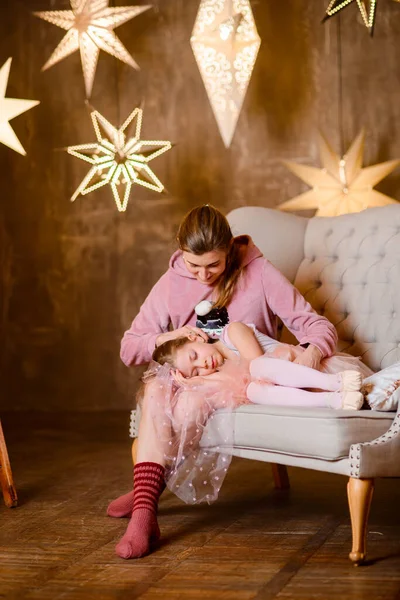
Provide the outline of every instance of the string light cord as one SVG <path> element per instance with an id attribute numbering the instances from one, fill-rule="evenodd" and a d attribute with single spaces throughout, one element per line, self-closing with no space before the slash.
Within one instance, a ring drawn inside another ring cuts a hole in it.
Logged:
<path id="1" fill-rule="evenodd" d="M 345 151 L 344 146 L 344 135 L 343 112 L 343 74 L 342 55 L 341 32 L 341 16 L 339 13 L 337 16 L 337 58 L 338 80 L 338 123 L 339 135 L 340 151 L 340 155 L 343 156 Z"/>

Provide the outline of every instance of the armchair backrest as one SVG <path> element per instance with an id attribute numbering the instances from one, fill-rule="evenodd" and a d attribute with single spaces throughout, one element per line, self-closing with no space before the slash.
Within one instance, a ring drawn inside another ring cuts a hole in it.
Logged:
<path id="1" fill-rule="evenodd" d="M 251 235 L 266 257 L 288 277 L 316 310 L 327 317 L 337 328 L 339 339 L 338 349 L 360 356 L 372 369 L 377 370 L 400 360 L 400 203 L 378 208 L 369 209 L 359 213 L 336 217 L 308 219 L 266 208 L 246 207 L 232 211 L 228 217 L 235 234 L 244 233 Z"/>

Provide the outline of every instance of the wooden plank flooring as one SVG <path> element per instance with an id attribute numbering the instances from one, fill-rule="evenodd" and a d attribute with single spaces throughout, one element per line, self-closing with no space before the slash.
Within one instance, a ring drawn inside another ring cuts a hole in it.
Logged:
<path id="1" fill-rule="evenodd" d="M 331 600 L 400 600 L 400 480 L 381 480 L 377 482 L 369 528 L 369 566 L 354 568 L 347 559 L 351 538 L 344 477 L 294 469 L 290 470 L 292 489 L 287 493 L 272 490 L 272 474 L 268 464 L 242 460 L 234 460 L 218 502 L 211 506 L 187 507 L 168 492 L 163 494 L 159 518 L 163 539 L 153 555 L 134 561 L 123 561 L 114 554 L 114 546 L 124 531 L 127 521 L 108 518 L 105 513 L 108 501 L 128 490 L 131 484 L 130 442 L 127 436 L 128 414 L 115 412 L 84 414 L 2 413 L 3 426 L 21 506 L 15 509 L 0 508 L 0 598 L 50 600 L 114 600 L 140 598 L 144 600 L 271 600 Z"/>

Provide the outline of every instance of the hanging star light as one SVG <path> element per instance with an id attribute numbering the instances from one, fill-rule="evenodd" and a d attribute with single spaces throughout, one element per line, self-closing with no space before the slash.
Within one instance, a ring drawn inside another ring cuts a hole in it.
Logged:
<path id="1" fill-rule="evenodd" d="M 148 166 L 149 162 L 172 147 L 170 141 L 156 140 L 140 140 L 143 109 L 135 108 L 120 129 L 115 128 L 97 111 L 92 111 L 91 116 L 97 142 L 67 147 L 68 153 L 81 159 L 93 165 L 71 198 L 74 202 L 79 195 L 85 195 L 105 185 L 110 184 L 118 210 L 122 212 L 126 210 L 131 190 L 133 184 L 137 184 L 158 192 L 163 192 L 164 186 Z M 119 191 L 122 187 L 123 193 Z M 133 134 L 129 135 L 130 130 Z"/>
<path id="2" fill-rule="evenodd" d="M 100 49 L 138 70 L 140 68 L 113 31 L 117 27 L 149 9 L 151 5 L 138 6 L 108 7 L 109 0 L 70 0 L 71 10 L 35 12 L 33 14 L 67 31 L 60 43 L 42 69 L 44 71 L 76 51 L 80 50 L 87 99 L 91 95 Z"/>
<path id="3" fill-rule="evenodd" d="M 261 42 L 257 32 L 249 0 L 201 0 L 191 39 L 191 44 L 215 117 L 226 148 L 230 146 L 240 112 Z"/>
<path id="4" fill-rule="evenodd" d="M 326 13 L 323 19 L 323 22 L 329 18 L 333 16 L 353 2 L 356 1 L 364 24 L 368 29 L 371 35 L 373 34 L 373 30 L 375 22 L 376 6 L 378 0 L 370 0 L 368 3 L 363 0 L 331 0 L 326 10 Z"/>
<path id="5" fill-rule="evenodd" d="M 362 162 L 365 136 L 365 132 L 361 131 L 352 144 L 347 153 L 342 158 L 334 152 L 324 137 L 320 135 L 320 154 L 323 168 L 320 169 L 287 161 L 283 161 L 286 166 L 306 183 L 312 187 L 312 189 L 282 204 L 278 208 L 283 211 L 317 209 L 316 216 L 335 216 L 343 214 L 359 212 L 369 207 L 382 206 L 398 202 L 372 188 L 400 164 L 400 160 L 393 160 L 367 167 L 362 169 Z"/>
<path id="6" fill-rule="evenodd" d="M 19 153 L 26 156 L 26 153 L 10 124 L 9 121 L 39 104 L 39 101 L 31 100 L 8 98 L 5 97 L 6 90 L 11 66 L 12 58 L 9 58 L 0 69 L 0 142 Z"/>

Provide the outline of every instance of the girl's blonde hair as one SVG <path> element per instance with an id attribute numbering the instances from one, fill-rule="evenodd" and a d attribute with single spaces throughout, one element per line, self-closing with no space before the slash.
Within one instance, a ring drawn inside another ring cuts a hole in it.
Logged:
<path id="1" fill-rule="evenodd" d="M 166 363 L 172 366 L 175 366 L 176 354 L 178 349 L 182 347 L 191 340 L 187 337 L 179 337 L 165 342 L 156 347 L 154 351 L 152 356 L 153 360 L 162 365 Z"/>
<path id="2" fill-rule="evenodd" d="M 216 297 L 214 301 L 215 307 L 220 308 L 229 305 L 242 270 L 240 252 L 240 243 L 236 243 L 229 224 L 225 216 L 217 209 L 211 205 L 206 204 L 192 209 L 184 218 L 179 228 L 177 237 L 180 249 L 193 254 L 199 255 L 216 250 L 226 251 L 226 267 L 218 281 L 215 290 Z M 243 237 L 239 242 L 244 242 Z"/>

